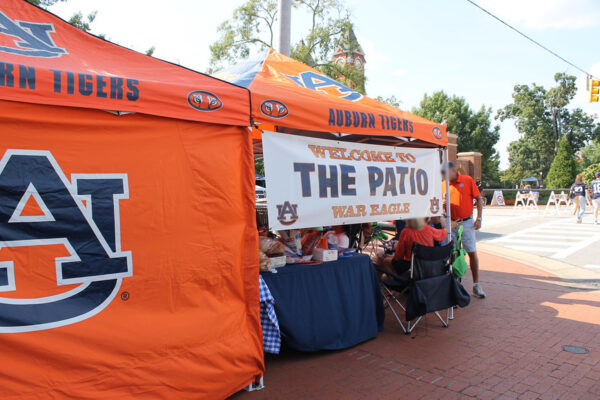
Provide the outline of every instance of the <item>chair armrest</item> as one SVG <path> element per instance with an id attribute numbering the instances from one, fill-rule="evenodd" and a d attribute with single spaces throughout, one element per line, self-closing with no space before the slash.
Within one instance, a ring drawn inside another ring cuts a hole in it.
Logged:
<path id="1" fill-rule="evenodd" d="M 374 264 L 375 269 L 379 272 L 383 274 L 385 274 L 391 277 L 395 280 L 400 281 L 402 281 L 403 278 L 402 278 L 397 274 L 384 269 L 375 265 Z"/>

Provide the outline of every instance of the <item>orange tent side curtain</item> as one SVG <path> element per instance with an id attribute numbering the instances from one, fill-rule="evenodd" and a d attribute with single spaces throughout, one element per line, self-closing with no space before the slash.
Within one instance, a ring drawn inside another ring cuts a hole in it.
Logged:
<path id="1" fill-rule="evenodd" d="M 252 117 L 255 122 L 264 123 L 304 130 L 365 135 L 376 135 L 415 138 L 439 146 L 447 146 L 446 126 L 407 112 L 370 98 L 308 66 L 274 51 L 271 50 L 260 55 L 220 72 L 216 76 L 250 89 L 252 98 Z"/>
<path id="2" fill-rule="evenodd" d="M 195 121 L 245 126 L 250 126 L 250 100 L 248 90 L 190 70 L 133 51 L 85 33 L 52 14 L 23 0 L 1 0 L 0 8 L 0 99 L 34 103 L 142 113 Z"/>
<path id="3" fill-rule="evenodd" d="M 93 399 L 100 397 L 112 399 L 152 398 L 203 399 L 225 398 L 262 376 L 264 369 L 259 307 L 257 236 L 255 223 L 253 162 L 250 136 L 246 127 L 216 125 L 136 114 L 117 116 L 101 111 L 0 101 L 0 243 L 0 330 L 2 377 L 0 399 L 64 398 Z"/>

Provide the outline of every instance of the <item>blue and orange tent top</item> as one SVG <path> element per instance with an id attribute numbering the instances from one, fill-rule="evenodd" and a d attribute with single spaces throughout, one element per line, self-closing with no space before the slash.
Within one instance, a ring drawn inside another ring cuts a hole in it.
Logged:
<path id="1" fill-rule="evenodd" d="M 230 125 L 250 126 L 250 96 L 247 89 L 214 78 L 125 48 L 84 32 L 54 15 L 23 0 L 2 0 L 0 10 L 0 99 L 22 102 L 140 113 L 187 120 Z"/>
<path id="2" fill-rule="evenodd" d="M 252 102 L 252 118 L 255 123 L 301 130 L 375 136 L 386 136 L 410 138 L 438 146 L 447 146 L 446 126 L 438 124 L 416 115 L 406 112 L 387 104 L 368 97 L 309 66 L 270 49 L 255 58 L 249 59 L 217 73 L 217 77 L 250 89 Z"/>

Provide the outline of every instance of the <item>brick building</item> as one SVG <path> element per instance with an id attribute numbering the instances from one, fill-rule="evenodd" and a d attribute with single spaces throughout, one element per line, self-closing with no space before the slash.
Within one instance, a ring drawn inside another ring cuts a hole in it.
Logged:
<path id="1" fill-rule="evenodd" d="M 476 180 L 482 180 L 482 154 L 478 152 L 462 152 L 458 153 L 457 142 L 458 136 L 448 132 L 448 146 L 449 160 L 455 163 L 460 173 L 469 175 Z"/>

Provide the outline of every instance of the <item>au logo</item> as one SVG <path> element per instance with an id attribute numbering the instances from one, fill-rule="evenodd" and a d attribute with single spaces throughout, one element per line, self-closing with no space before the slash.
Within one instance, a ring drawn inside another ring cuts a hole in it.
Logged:
<path id="1" fill-rule="evenodd" d="M 301 87 L 329 94 L 334 94 L 341 98 L 352 101 L 357 101 L 363 98 L 362 94 L 324 75 L 311 71 L 307 71 L 301 73 L 296 76 L 288 75 L 283 74 Z"/>
<path id="2" fill-rule="evenodd" d="M 436 139 L 440 140 L 443 138 L 443 134 L 442 130 L 438 127 L 434 127 L 432 130 L 432 134 Z"/>
<path id="3" fill-rule="evenodd" d="M 436 197 L 434 197 L 430 199 L 430 211 L 432 214 L 436 214 L 439 212 L 440 208 L 439 199 Z"/>
<path id="4" fill-rule="evenodd" d="M 284 203 L 276 206 L 278 212 L 277 219 L 282 225 L 286 226 L 294 224 L 298 219 L 297 209 L 298 205 L 296 204 L 292 204 L 288 201 L 285 201 Z"/>
<path id="5" fill-rule="evenodd" d="M 72 174 L 69 181 L 50 152 L 27 150 L 7 150 L 0 162 L 0 248 L 51 245 L 63 244 L 70 255 L 55 258 L 56 281 L 58 286 L 63 285 L 78 284 L 75 288 L 48 297 L 28 298 L 0 297 L 0 333 L 26 332 L 54 328 L 82 321 L 102 311 L 113 299 L 119 290 L 123 278 L 132 276 L 132 265 L 131 252 L 121 250 L 119 201 L 129 197 L 127 174 Z M 19 282 L 15 280 L 15 269 L 39 270 L 48 266 L 38 265 L 16 264 L 12 261 L 0 261 L 0 292 L 19 291 Z M 32 202 L 37 203 L 38 215 L 24 215 L 26 204 Z"/>
<path id="6" fill-rule="evenodd" d="M 261 112 L 266 115 L 273 118 L 282 118 L 288 115 L 289 111 L 285 104 L 277 100 L 266 100 L 261 103 Z"/>
<path id="7" fill-rule="evenodd" d="M 0 45 L 0 51 L 8 53 L 31 57 L 54 58 L 60 57 L 68 52 L 63 48 L 56 46 L 50 34 L 55 32 L 53 24 L 47 23 L 38 23 L 23 21 L 14 21 L 0 11 L 0 43 L 5 45 Z M 7 46 L 5 44 L 13 42 L 14 46 Z"/>
<path id="8" fill-rule="evenodd" d="M 219 97 L 214 94 L 210 92 L 204 91 L 194 91 L 188 94 L 188 102 L 190 106 L 200 111 L 214 111 L 221 108 L 223 104 Z"/>

